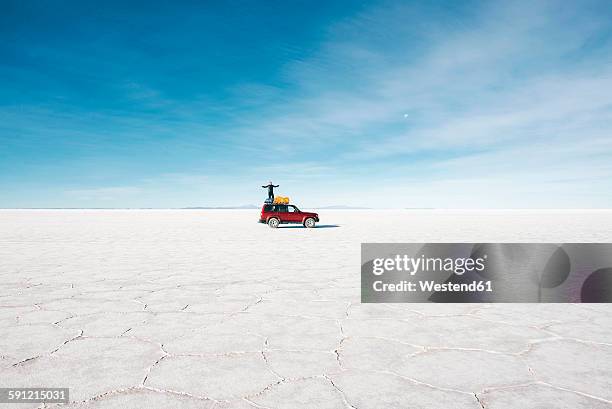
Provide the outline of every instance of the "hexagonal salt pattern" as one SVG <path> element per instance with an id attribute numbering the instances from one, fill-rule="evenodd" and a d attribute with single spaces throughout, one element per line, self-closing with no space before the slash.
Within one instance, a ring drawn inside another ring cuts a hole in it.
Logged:
<path id="1" fill-rule="evenodd" d="M 506 388 L 485 392 L 480 397 L 480 401 L 485 408 L 511 409 L 517 408 L 530 409 L 564 408 L 581 409 L 601 409 L 610 408 L 610 402 L 602 400 L 542 384 L 531 384 L 533 385 L 520 386 L 512 388 Z"/>
<path id="2" fill-rule="evenodd" d="M 526 357 L 526 361 L 530 366 L 536 379 L 550 384 L 559 387 L 586 394 L 612 401 L 612 388 L 610 388 L 610 380 L 612 380 L 612 344 L 600 344 L 561 339 L 556 341 L 535 345 Z"/>
<path id="3" fill-rule="evenodd" d="M 339 227 L 319 229 L 270 229 L 256 223 L 257 211 L 0 211 L 0 386 L 70 386 L 71 408 L 202 408 L 209 409 L 286 408 L 418 408 L 531 409 L 612 407 L 612 326 L 610 305 L 535 304 L 360 304 L 359 254 L 361 242 L 486 241 L 530 242 L 597 241 L 609 237 L 612 212 L 604 211 L 406 211 L 320 211 L 322 221 Z"/>
<path id="4" fill-rule="evenodd" d="M 205 357 L 187 356 L 168 357 L 162 360 L 153 368 L 144 385 L 157 389 L 174 391 L 200 397 L 211 398 L 217 400 L 228 400 L 255 395 L 264 389 L 278 382 L 279 378 L 270 369 L 260 353 L 240 353 Z"/>
<path id="5" fill-rule="evenodd" d="M 76 403 L 68 405 L 48 405 L 51 407 L 58 407 L 74 409 L 127 409 L 171 408 L 192 409 L 212 409 L 216 407 L 216 401 L 205 399 L 199 399 L 188 395 L 147 389 L 132 388 L 127 390 L 114 391 L 83 403 Z"/>
<path id="6" fill-rule="evenodd" d="M 70 398 L 75 401 L 82 401 L 105 394 L 110 391 L 118 390 L 140 385 L 151 367 L 164 354 L 159 345 L 128 338 L 79 338 L 65 344 L 54 353 L 40 356 L 1 371 L 0 387 L 20 386 L 37 387 L 70 387 Z"/>

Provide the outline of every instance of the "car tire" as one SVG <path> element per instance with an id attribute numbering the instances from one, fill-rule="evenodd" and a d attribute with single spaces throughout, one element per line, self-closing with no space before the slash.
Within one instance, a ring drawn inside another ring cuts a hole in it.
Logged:
<path id="1" fill-rule="evenodd" d="M 268 226 L 271 228 L 276 228 L 278 227 L 280 223 L 279 219 L 273 217 L 268 220 Z"/>
<path id="2" fill-rule="evenodd" d="M 304 227 L 309 228 L 314 228 L 315 226 L 315 219 L 313 218 L 308 218 L 304 220 Z"/>

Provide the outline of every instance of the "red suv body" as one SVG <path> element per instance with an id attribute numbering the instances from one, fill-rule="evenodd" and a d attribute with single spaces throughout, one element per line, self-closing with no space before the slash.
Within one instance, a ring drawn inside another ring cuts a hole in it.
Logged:
<path id="1" fill-rule="evenodd" d="M 270 227 L 275 228 L 280 224 L 295 223 L 299 223 L 309 228 L 315 227 L 315 222 L 319 222 L 319 218 L 317 213 L 308 212 L 304 212 L 298 209 L 296 206 L 287 204 L 264 204 L 261 211 L 259 222 L 268 224 Z"/>

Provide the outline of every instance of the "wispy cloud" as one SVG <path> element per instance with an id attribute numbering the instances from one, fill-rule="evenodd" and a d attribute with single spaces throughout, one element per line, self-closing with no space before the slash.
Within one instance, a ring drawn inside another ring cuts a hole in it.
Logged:
<path id="1" fill-rule="evenodd" d="M 612 15 L 606 2 L 518 1 L 448 4 L 383 1 L 352 9 L 316 30 L 316 42 L 285 42 L 267 50 L 265 69 L 236 65 L 231 53 L 200 56 L 211 45 L 169 45 L 172 33 L 186 34 L 177 26 L 153 38 L 163 39 L 168 54 L 156 54 L 157 48 L 115 50 L 120 44 L 102 44 L 117 56 L 96 76 L 80 78 L 75 68 L 71 68 L 69 85 L 56 87 L 80 95 L 82 104 L 77 107 L 64 97 L 33 104 L 7 103 L 0 106 L 0 140 L 14 149 L 0 158 L 20 157 L 25 162 L 34 150 L 47 160 L 34 159 L 14 178 L 26 180 L 38 168 L 40 176 L 55 172 L 65 180 L 57 186 L 79 186 L 67 196 L 111 201 L 136 195 L 195 204 L 224 205 L 213 200 L 235 189 L 238 202 L 253 202 L 251 190 L 270 178 L 309 190 L 317 204 L 341 203 L 376 207 L 376 196 L 389 194 L 414 206 L 505 206 L 611 206 L 612 192 L 602 181 L 611 179 L 612 136 Z M 96 62 L 75 49 L 20 47 L 71 67 L 95 68 Z M 124 59 L 132 53 L 147 61 L 137 70 L 124 68 Z M 227 72 L 225 88 L 217 85 L 215 63 Z M 204 25 L 197 25 L 203 42 L 214 38 Z M 95 98 L 75 86 L 94 83 Z M 25 75 L 13 67 L 10 76 Z"/>
<path id="2" fill-rule="evenodd" d="M 417 176 L 431 181 L 443 180 L 452 175 L 456 186 L 469 188 L 472 178 L 493 175 L 510 190 L 522 191 L 528 182 L 534 194 L 525 204 L 546 203 L 553 206 L 559 196 L 546 197 L 551 188 L 568 191 L 576 188 L 576 184 L 599 186 L 599 181 L 612 176 L 606 157 L 612 156 L 612 146 L 608 143 L 612 130 L 612 63 L 609 57 L 612 46 L 607 30 L 612 22 L 611 16 L 598 14 L 587 7 L 550 2 L 534 4 L 527 9 L 523 3 L 502 2 L 473 12 L 466 24 L 427 27 L 416 42 L 402 27 L 411 24 L 409 7 L 393 10 L 394 18 L 387 9 L 370 11 L 351 21 L 344 21 L 312 61 L 297 61 L 290 69 L 300 88 L 317 90 L 293 99 L 237 132 L 269 142 L 281 138 L 284 155 L 297 157 L 301 148 L 317 152 L 334 151 L 335 155 L 321 155 L 332 167 L 352 169 L 365 164 L 375 169 L 388 158 L 394 158 L 388 167 L 376 175 L 397 175 L 397 160 L 418 160 L 423 169 Z M 358 28 L 381 28 L 397 50 L 406 51 L 412 45 L 420 50 L 417 54 L 376 57 L 390 49 L 369 49 Z M 331 84 L 324 79 L 338 74 L 336 65 L 346 65 L 349 84 Z M 606 191 L 591 203 L 609 204 L 610 192 Z M 563 189 L 558 180 L 576 180 Z M 357 32 L 347 40 L 346 31 Z M 309 84 L 328 84 L 322 89 Z M 399 63 L 387 64 L 393 57 Z M 409 184 L 411 179 L 408 173 L 404 180 Z M 439 170 L 428 175 L 427 169 Z M 496 190 L 494 182 L 488 190 Z M 307 141 L 307 148 L 299 141 Z"/>
<path id="3" fill-rule="evenodd" d="M 388 152 L 395 155 L 402 141 L 410 144 L 413 149 L 437 146 L 444 150 L 454 144 L 493 143 L 516 137 L 507 130 L 515 130 L 530 138 L 524 127 L 535 126 L 547 137 L 556 137 L 554 132 L 546 133 L 547 122 L 554 127 L 559 127 L 559 118 L 568 118 L 573 122 L 588 120 L 609 108 L 612 98 L 608 92 L 612 81 L 612 66 L 598 56 L 582 55 L 583 64 L 571 60 L 606 21 L 604 17 L 590 15 L 573 18 L 570 11 L 559 12 L 554 5 L 536 5 L 537 10 L 527 10 L 522 5 L 501 3 L 474 16 L 473 25 L 447 30 L 424 38 L 429 41 L 420 58 L 389 66 L 381 62 L 376 68 L 364 67 L 354 90 L 328 88 L 310 96 L 292 99 L 291 103 L 272 109 L 273 113 L 258 121 L 249 121 L 249 128 L 241 130 L 248 135 L 257 134 L 265 138 L 307 138 L 310 143 L 326 144 L 330 141 L 346 138 L 347 134 L 366 143 L 353 146 L 353 150 L 371 153 L 363 148 L 379 146 L 381 141 L 388 141 L 395 147 Z M 398 26 L 388 25 L 388 14 L 382 12 L 374 22 L 362 16 L 348 27 L 370 25 L 385 26 L 389 37 L 398 43 L 410 43 L 401 34 L 401 24 L 410 24 L 397 17 L 390 20 Z M 335 61 L 337 57 L 328 50 L 338 50 L 332 41 L 314 61 Z M 296 80 L 307 82 L 313 78 L 296 76 Z M 568 31 L 566 24 L 572 24 L 574 29 Z M 400 129 L 386 130 L 387 125 Z"/>

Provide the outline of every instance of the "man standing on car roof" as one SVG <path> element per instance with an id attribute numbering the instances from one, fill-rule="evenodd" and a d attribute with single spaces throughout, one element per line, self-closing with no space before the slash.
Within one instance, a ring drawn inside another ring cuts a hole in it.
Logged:
<path id="1" fill-rule="evenodd" d="M 273 185 L 272 181 L 269 181 L 269 184 L 265 186 L 262 186 L 262 188 L 267 188 L 268 190 L 268 199 L 272 201 L 274 200 L 274 193 L 273 189 L 276 187 L 279 187 L 279 185 Z"/>

